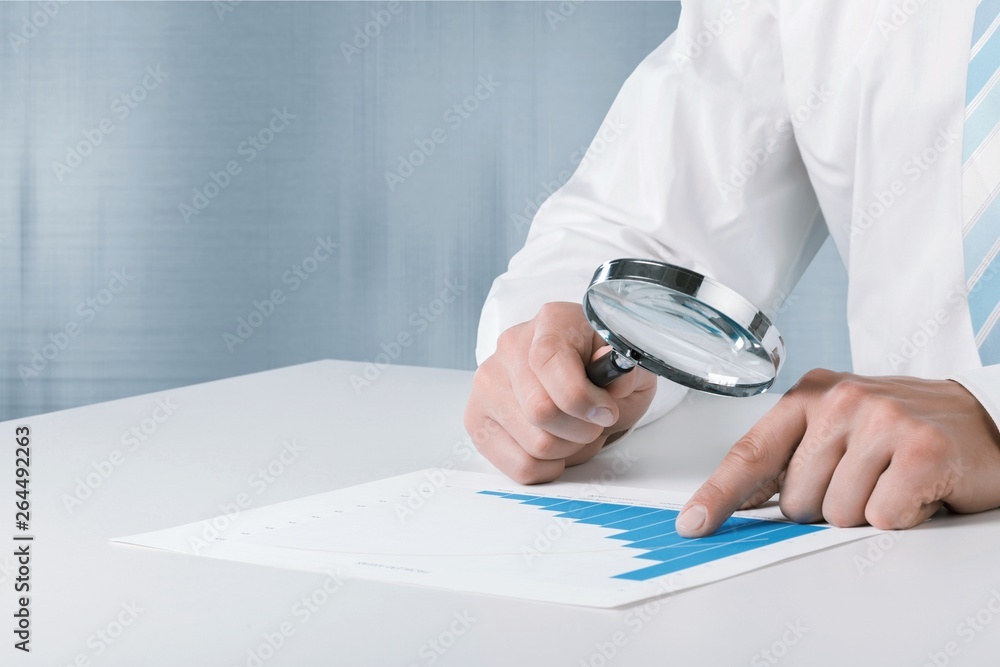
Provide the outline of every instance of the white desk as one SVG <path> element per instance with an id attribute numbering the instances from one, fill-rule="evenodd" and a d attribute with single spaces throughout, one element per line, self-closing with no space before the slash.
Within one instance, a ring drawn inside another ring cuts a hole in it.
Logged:
<path id="1" fill-rule="evenodd" d="M 1000 513 L 944 518 L 875 545 L 865 540 L 673 596 L 646 608 L 604 611 L 350 580 L 306 618 L 296 601 L 321 589 L 327 576 L 185 556 L 111 544 L 107 539 L 208 518 L 245 492 L 255 507 L 453 461 L 463 469 L 490 470 L 489 464 L 470 452 L 461 419 L 472 373 L 392 366 L 358 396 L 348 379 L 362 364 L 325 361 L 0 424 L 6 454 L 1 465 L 6 524 L 3 566 L 12 565 L 14 426 L 27 423 L 33 430 L 33 653 L 28 657 L 12 649 L 12 581 L 3 573 L 1 665 L 68 665 L 82 653 L 94 665 L 162 666 L 217 665 L 623 665 L 923 665 L 935 651 L 940 665 L 997 665 L 1000 654 L 1000 612 Z M 574 481 L 591 481 L 625 453 L 636 461 L 615 484 L 689 490 L 711 471 L 723 451 L 774 401 L 773 397 L 740 400 L 696 396 L 674 413 L 567 474 Z M 114 450 L 123 452 L 112 474 L 71 514 L 63 499 Z M 178 407 L 134 452 L 121 442 L 121 435 L 152 415 L 157 397 Z M 304 448 L 270 484 L 250 479 L 257 469 L 280 460 L 284 440 Z M 286 621 L 295 632 L 260 664 L 248 656 Z M 133 602 L 143 609 L 109 646 L 96 633 L 103 628 L 117 634 L 116 617 Z M 600 644 L 609 653 L 618 632 L 614 658 L 601 657 Z M 427 642 L 454 643 L 441 654 Z M 945 655 L 946 643 L 954 641 L 958 656 Z M 780 657 L 759 654 L 773 645 Z"/>

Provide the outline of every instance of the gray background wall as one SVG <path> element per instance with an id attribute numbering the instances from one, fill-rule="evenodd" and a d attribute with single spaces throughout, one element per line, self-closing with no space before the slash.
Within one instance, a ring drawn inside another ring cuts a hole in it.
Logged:
<path id="1" fill-rule="evenodd" d="M 574 5 L 542 2 L 406 2 L 390 15 L 386 3 L 242 3 L 221 14 L 214 3 L 0 3 L 0 278 L 0 420 L 323 358 L 370 360 L 404 331 L 413 339 L 395 362 L 472 369 L 476 322 L 489 285 L 522 243 L 528 229 L 517 221 L 531 201 L 545 196 L 592 137 L 621 84 L 642 58 L 674 30 L 680 5 L 673 2 L 592 2 Z M 850 367 L 844 322 L 844 268 L 827 245 L 778 319 L 791 349 L 783 388 L 811 366 Z M 384 175 L 438 127 L 444 140 L 406 179 L 390 188 Z M 239 338 L 238 324 L 277 288 L 284 296 L 247 339 Z M 275 109 L 295 115 L 250 162 L 246 140 L 253 134 L 264 140 Z M 343 48 L 372 18 L 372 11 L 392 17 L 363 48 L 345 55 Z M 451 281 L 459 296 L 432 320 L 422 315 Z M 482 77 L 500 84 L 469 104 L 466 116 L 445 113 L 474 93 Z M 179 207 L 207 189 L 206 207 L 186 221 Z M 328 260 L 311 262 L 318 237 L 338 245 Z M 240 168 L 222 189 L 209 185 L 231 160 Z M 288 272 L 302 266 L 315 271 L 297 284 Z"/>

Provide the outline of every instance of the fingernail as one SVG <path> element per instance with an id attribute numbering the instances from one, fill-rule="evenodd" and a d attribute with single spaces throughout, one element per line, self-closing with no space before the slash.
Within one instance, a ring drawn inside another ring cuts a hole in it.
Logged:
<path id="1" fill-rule="evenodd" d="M 689 534 L 696 532 L 702 528 L 705 523 L 707 516 L 707 512 L 704 506 L 699 504 L 695 504 L 684 510 L 679 516 L 676 522 L 676 526 L 679 530 Z"/>
<path id="2" fill-rule="evenodd" d="M 603 407 L 595 407 L 597 408 L 592 408 L 588 414 L 588 420 L 603 427 L 611 427 L 616 421 L 612 412 L 610 409 Z"/>

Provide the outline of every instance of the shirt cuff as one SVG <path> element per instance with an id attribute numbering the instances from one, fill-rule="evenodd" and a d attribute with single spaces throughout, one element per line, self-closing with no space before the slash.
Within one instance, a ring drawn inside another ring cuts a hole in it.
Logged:
<path id="1" fill-rule="evenodd" d="M 1000 365 L 993 365 L 969 370 L 946 378 L 955 381 L 962 385 L 977 399 L 1000 429 Z"/>

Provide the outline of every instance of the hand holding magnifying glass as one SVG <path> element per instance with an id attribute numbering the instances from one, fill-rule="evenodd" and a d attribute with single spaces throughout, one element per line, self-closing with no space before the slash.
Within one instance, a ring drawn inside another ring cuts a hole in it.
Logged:
<path id="1" fill-rule="evenodd" d="M 509 328 L 499 337 L 495 351 L 477 369 L 465 414 L 465 424 L 478 450 L 507 475 L 524 484 L 556 480 L 567 467 L 589 460 L 606 444 L 626 432 L 647 410 L 657 385 L 650 373 L 628 372 L 638 364 L 659 375 L 703 391 L 742 396 L 758 393 L 772 384 L 784 352 L 780 338 L 768 320 L 740 296 L 691 271 L 649 260 L 615 260 L 598 268 L 582 306 L 566 302 L 549 303 L 532 319 Z M 616 351 L 594 361 L 593 353 L 607 341 Z"/>

